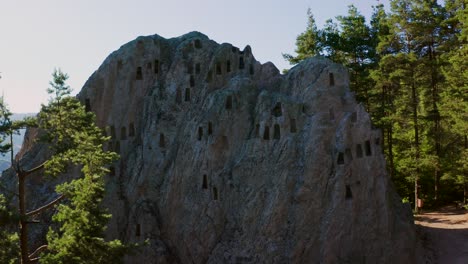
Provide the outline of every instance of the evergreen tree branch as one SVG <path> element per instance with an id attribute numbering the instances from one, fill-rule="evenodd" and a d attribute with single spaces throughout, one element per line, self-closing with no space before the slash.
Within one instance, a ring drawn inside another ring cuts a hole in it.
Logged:
<path id="1" fill-rule="evenodd" d="M 30 259 L 37 255 L 42 251 L 46 249 L 47 249 L 48 245 L 43 245 L 39 247 L 34 251 L 34 252 L 29 255 L 29 257 Z"/>
<path id="2" fill-rule="evenodd" d="M 53 206 L 59 202 L 66 197 L 62 194 L 54 200 L 43 206 L 27 213 L 24 215 L 27 217 L 35 215 Z"/>
<path id="3" fill-rule="evenodd" d="M 44 168 L 46 162 L 44 162 L 36 167 L 29 170 L 22 170 L 19 165 L 18 163 L 17 166 L 12 166 L 15 170 L 18 175 L 22 177 L 26 177 Z"/>

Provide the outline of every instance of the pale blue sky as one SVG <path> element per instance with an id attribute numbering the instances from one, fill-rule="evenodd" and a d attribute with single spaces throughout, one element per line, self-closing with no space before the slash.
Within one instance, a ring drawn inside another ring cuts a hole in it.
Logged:
<path id="1" fill-rule="evenodd" d="M 76 0 L 0 0 L 0 70 L 2 78 L 0 82 L 0 91 L 4 92 L 8 105 L 13 112 L 38 112 L 41 103 L 47 102 L 46 90 L 54 68 L 59 67 L 70 75 L 69 83 L 76 93 L 80 90 L 84 83 L 110 53 L 138 36 L 157 34 L 167 38 L 178 36 L 194 30 L 202 32 L 212 39 L 220 43 L 229 42 L 241 48 L 250 44 L 257 60 L 263 63 L 271 60 L 280 70 L 291 66 L 282 58 L 281 53 L 293 53 L 296 35 L 304 31 L 307 21 L 306 10 L 310 6 L 320 28 L 326 19 L 346 14 L 348 5 L 353 4 L 365 15 L 369 18 L 372 10 L 372 6 L 378 4 L 378 0 L 241 0 L 235 1 L 213 0 L 184 1 L 180 0 Z M 388 0 L 379 1 L 388 7 Z"/>

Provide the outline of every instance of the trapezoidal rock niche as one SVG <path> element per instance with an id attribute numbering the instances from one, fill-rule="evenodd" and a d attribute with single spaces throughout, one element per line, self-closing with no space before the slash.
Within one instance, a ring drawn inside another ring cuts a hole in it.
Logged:
<path id="1" fill-rule="evenodd" d="M 121 158 L 113 164 L 107 179 L 107 194 L 104 205 L 110 208 L 111 218 L 107 237 L 136 242 L 150 241 L 140 254 L 126 258 L 127 263 L 413 263 L 415 238 L 410 208 L 403 205 L 394 190 L 386 173 L 380 131 L 372 129 L 370 118 L 349 89 L 348 73 L 345 68 L 324 58 L 311 58 L 295 66 L 283 76 L 271 62 L 263 64 L 256 61 L 249 45 L 242 50 L 227 43 L 219 44 L 197 31 L 168 40 L 157 35 L 136 38 L 111 54 L 89 79 L 78 96 L 87 109 L 96 113 L 98 123 L 112 139 L 105 148 L 119 153 Z"/>

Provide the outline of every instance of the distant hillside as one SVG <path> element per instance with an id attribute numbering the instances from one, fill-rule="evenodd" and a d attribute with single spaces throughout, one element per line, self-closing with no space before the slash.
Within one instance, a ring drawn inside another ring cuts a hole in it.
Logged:
<path id="1" fill-rule="evenodd" d="M 25 129 L 21 129 L 18 134 L 13 135 L 13 145 L 14 155 L 16 155 L 19 151 L 22 145 L 24 137 L 25 131 Z M 7 153 L 3 155 L 0 154 L 0 171 L 2 171 L 10 167 L 11 164 L 10 159 L 10 155 L 11 154 Z M 26 117 L 37 115 L 34 113 L 14 113 L 12 116 L 12 120 L 20 120 Z"/>

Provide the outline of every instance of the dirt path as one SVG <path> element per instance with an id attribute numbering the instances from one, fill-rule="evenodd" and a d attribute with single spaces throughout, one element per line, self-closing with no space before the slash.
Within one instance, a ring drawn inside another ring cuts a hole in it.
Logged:
<path id="1" fill-rule="evenodd" d="M 415 222 L 417 226 L 417 231 L 422 243 L 424 258 L 423 263 L 432 264 L 432 263 L 445 264 L 468 264 L 468 211 L 456 209 L 453 205 L 436 211 L 425 212 L 415 217 Z"/>

